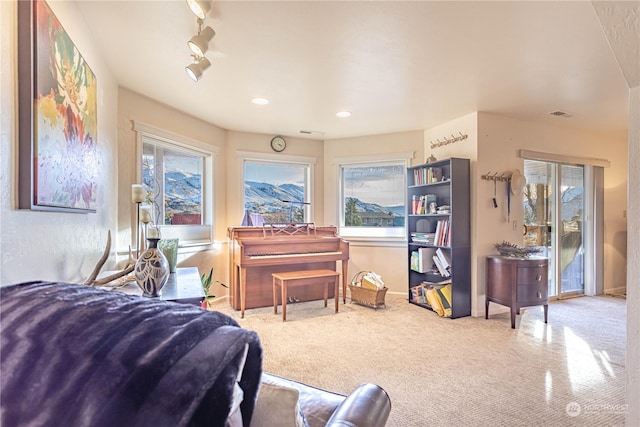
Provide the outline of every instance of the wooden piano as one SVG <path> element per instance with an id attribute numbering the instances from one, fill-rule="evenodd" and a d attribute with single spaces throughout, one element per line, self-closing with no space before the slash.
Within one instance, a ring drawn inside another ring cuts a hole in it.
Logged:
<path id="1" fill-rule="evenodd" d="M 349 252 L 349 243 L 338 236 L 336 226 L 316 226 L 310 222 L 302 224 L 265 224 L 260 227 L 229 227 L 228 232 L 229 243 L 230 281 L 229 291 L 231 305 L 236 310 L 241 310 L 242 318 L 246 308 L 273 306 L 272 281 L 272 273 L 305 270 L 330 269 L 337 271 L 337 261 L 341 261 L 343 288 L 343 302 L 346 302 L 346 293 Z M 302 301 L 323 299 L 323 287 L 306 287 L 296 288 L 295 299 Z M 333 297 L 333 289 L 330 289 L 329 299 Z"/>

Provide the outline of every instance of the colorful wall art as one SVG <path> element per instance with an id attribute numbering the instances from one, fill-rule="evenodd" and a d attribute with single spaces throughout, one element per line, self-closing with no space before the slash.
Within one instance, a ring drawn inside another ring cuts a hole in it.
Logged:
<path id="1" fill-rule="evenodd" d="M 19 102 L 20 116 L 19 139 L 19 207 L 40 210 L 60 210 L 82 212 L 96 212 L 96 185 L 98 170 L 97 143 L 97 86 L 96 77 L 67 33 L 45 1 L 19 1 L 18 22 L 19 30 Z"/>

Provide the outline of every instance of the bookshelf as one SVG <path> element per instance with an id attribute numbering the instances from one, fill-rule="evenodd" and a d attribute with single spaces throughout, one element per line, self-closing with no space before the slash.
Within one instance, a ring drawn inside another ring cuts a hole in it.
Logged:
<path id="1" fill-rule="evenodd" d="M 470 160 L 461 158 L 450 159 L 414 166 L 407 169 L 407 199 L 408 279 L 408 294 L 410 303 L 436 311 L 428 302 L 426 295 L 428 289 L 438 289 L 450 282 L 451 297 L 450 318 L 457 318 L 471 315 L 470 205 Z"/>

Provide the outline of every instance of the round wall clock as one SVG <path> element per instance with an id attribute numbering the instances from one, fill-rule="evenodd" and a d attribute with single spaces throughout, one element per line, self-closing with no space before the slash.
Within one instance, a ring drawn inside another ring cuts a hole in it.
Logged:
<path id="1" fill-rule="evenodd" d="M 286 147 L 286 142 L 284 138 L 280 136 L 277 136 L 271 139 L 271 147 L 274 151 L 278 152 L 282 152 Z"/>

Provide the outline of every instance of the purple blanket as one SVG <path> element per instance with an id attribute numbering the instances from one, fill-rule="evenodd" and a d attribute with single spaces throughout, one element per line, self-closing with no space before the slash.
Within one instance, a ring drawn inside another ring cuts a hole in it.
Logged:
<path id="1" fill-rule="evenodd" d="M 239 383 L 244 393 L 241 410 L 245 427 L 250 425 L 262 369 L 262 347 L 255 332 L 240 328 L 234 320 L 220 313 L 205 311 L 197 307 L 140 297 L 73 284 L 34 282 L 0 288 L 0 426 L 171 426 L 224 426 L 232 404 L 234 386 L 242 368 L 246 347 L 248 351 Z"/>

